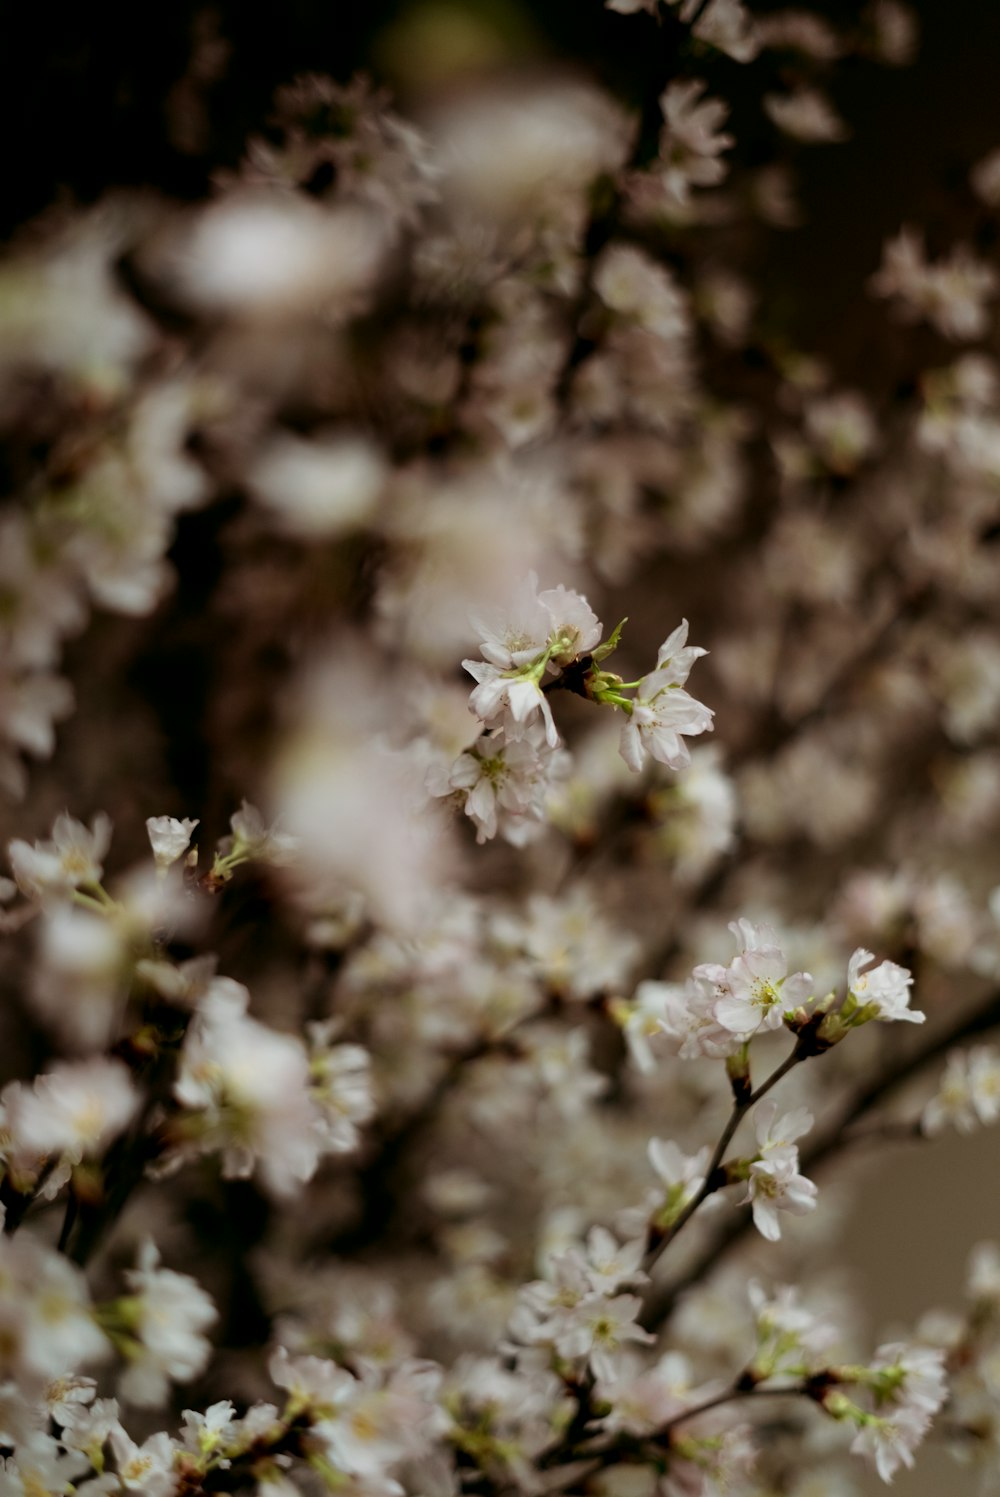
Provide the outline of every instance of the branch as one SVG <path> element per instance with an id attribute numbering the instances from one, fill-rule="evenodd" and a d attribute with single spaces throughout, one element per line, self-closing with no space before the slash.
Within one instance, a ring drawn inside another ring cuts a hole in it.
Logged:
<path id="1" fill-rule="evenodd" d="M 643 1262 L 643 1269 L 648 1273 L 707 1197 L 726 1184 L 725 1173 L 721 1167 L 725 1153 L 743 1118 L 786 1075 L 799 1063 L 806 1058 L 806 1052 L 798 1045 L 758 1088 L 742 1100 L 737 1099 L 708 1165 L 702 1186 L 669 1229 L 657 1240 L 651 1242 Z"/>
<path id="2" fill-rule="evenodd" d="M 1000 1026 L 1000 990 L 990 995 L 982 1005 L 932 1034 L 906 1056 L 897 1057 L 876 1072 L 868 1083 L 847 1097 L 800 1155 L 802 1172 L 810 1173 L 865 1137 L 853 1127 L 891 1094 L 955 1046 Z M 749 1231 L 752 1219 L 749 1210 L 743 1209 L 715 1231 L 692 1266 L 679 1279 L 649 1295 L 641 1324 L 654 1331 L 668 1320 L 680 1296 L 709 1275 L 720 1261 Z"/>

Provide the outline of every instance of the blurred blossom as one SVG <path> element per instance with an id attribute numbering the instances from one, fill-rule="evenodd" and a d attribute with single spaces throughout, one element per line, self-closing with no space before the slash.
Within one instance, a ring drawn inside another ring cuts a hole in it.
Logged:
<path id="1" fill-rule="evenodd" d="M 374 444 L 362 436 L 328 434 L 305 440 L 289 434 L 275 435 L 251 462 L 246 480 L 253 496 L 274 518 L 279 529 L 304 540 L 323 540 L 364 526 L 375 513 L 386 478 L 386 463 Z"/>
<path id="2" fill-rule="evenodd" d="M 397 688 L 376 655 L 338 651 L 336 656 L 308 672 L 298 688 L 286 735 L 276 760 L 271 787 L 273 804 L 283 828 L 298 840 L 291 880 L 308 906 L 317 907 L 347 890 L 361 893 L 372 916 L 392 929 L 413 930 L 437 887 L 449 878 L 455 863 L 446 821 L 435 816 L 421 785 L 420 772 L 409 757 L 391 746 L 392 705 Z"/>
<path id="3" fill-rule="evenodd" d="M 385 225 L 376 214 L 358 207 L 325 208 L 303 197 L 283 192 L 244 191 L 222 199 L 171 230 L 147 250 L 149 266 L 183 304 L 198 312 L 264 318 L 314 311 L 338 320 L 363 308 L 375 284 L 386 245 Z"/>
<path id="4" fill-rule="evenodd" d="M 595 178 L 620 166 L 628 153 L 632 128 L 629 118 L 607 95 L 585 82 L 555 76 L 540 81 L 526 76 L 515 85 L 482 88 L 436 110 L 429 130 L 443 168 L 443 189 L 459 209 L 487 215 L 512 228 L 539 215 L 572 231 L 582 227 L 580 194 Z"/>
<path id="5" fill-rule="evenodd" d="M 389 648 L 405 647 L 409 655 L 428 664 L 442 664 L 466 653 L 474 637 L 469 614 L 487 607 L 503 607 L 527 572 L 534 570 L 544 577 L 567 576 L 566 558 L 575 558 L 582 549 L 581 521 L 555 460 L 539 455 L 522 462 L 497 462 L 439 473 L 430 468 L 397 474 L 393 510 L 387 522 L 388 537 L 397 544 L 380 580 L 377 597 L 382 637 Z"/>
<path id="6" fill-rule="evenodd" d="M 845 139 L 850 132 L 829 101 L 817 90 L 801 87 L 786 95 L 770 94 L 765 96 L 763 102 L 765 111 L 776 126 L 786 134 L 803 143 L 815 143 L 832 142 Z"/>

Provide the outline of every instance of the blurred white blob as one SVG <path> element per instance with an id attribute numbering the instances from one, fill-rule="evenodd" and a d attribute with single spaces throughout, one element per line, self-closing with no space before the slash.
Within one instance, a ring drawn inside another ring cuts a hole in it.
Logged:
<path id="1" fill-rule="evenodd" d="M 256 192 L 233 195 L 210 206 L 190 220 L 177 237 L 152 249 L 154 271 L 162 274 L 179 298 L 194 310 L 235 315 L 262 315 L 319 309 L 342 316 L 358 310 L 377 277 L 387 243 L 386 225 L 372 212 L 357 206 L 325 208 L 307 199 L 275 192 Z"/>
<path id="2" fill-rule="evenodd" d="M 439 110 L 431 123 L 431 134 L 443 169 L 445 193 L 501 219 L 540 211 L 549 219 L 555 204 L 577 196 L 597 175 L 615 170 L 627 158 L 632 134 L 632 123 L 613 100 L 592 86 L 574 79 L 520 78 L 514 83 L 464 95 Z"/>
<path id="3" fill-rule="evenodd" d="M 273 516 L 281 530 L 303 539 L 329 539 L 364 525 L 374 515 L 385 481 L 387 470 L 385 460 L 374 444 L 361 435 L 328 435 L 311 441 L 286 432 L 274 436 L 252 462 L 246 479 L 252 496 Z"/>
<path id="4" fill-rule="evenodd" d="M 345 891 L 361 893 L 371 918 L 390 929 L 411 933 L 419 926 L 428 903 L 455 868 L 448 818 L 439 816 L 423 791 L 421 762 L 393 748 L 390 733 L 402 729 L 404 689 L 379 658 L 358 650 L 351 641 L 341 640 L 338 650 L 303 676 L 292 711 L 290 727 L 271 774 L 272 804 L 283 828 L 298 839 L 297 855 L 286 875 L 307 911 L 318 915 L 343 899 Z"/>
<path id="5" fill-rule="evenodd" d="M 457 471 L 413 470 L 397 481 L 388 535 L 395 544 L 377 592 L 381 642 L 426 664 L 449 666 L 475 645 L 475 633 L 469 622 L 469 613 L 506 607 L 521 580 L 534 569 L 544 581 L 562 579 L 572 585 L 575 561 L 583 547 L 581 514 L 551 458 L 536 454 L 532 458 Z"/>
<path id="6" fill-rule="evenodd" d="M 0 268 L 0 366 L 25 362 L 53 368 L 98 396 L 114 396 L 127 386 L 133 368 L 154 343 L 153 326 L 117 284 L 113 266 L 136 232 L 144 227 L 152 209 L 135 198 L 107 200 L 42 244 L 33 245 L 31 253 L 12 256 Z"/>

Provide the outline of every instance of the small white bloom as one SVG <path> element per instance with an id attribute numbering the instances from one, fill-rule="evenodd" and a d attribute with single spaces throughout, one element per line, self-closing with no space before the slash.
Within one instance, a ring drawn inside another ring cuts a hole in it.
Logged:
<path id="1" fill-rule="evenodd" d="M 686 644 L 689 627 L 688 621 L 684 619 L 659 647 L 656 664 L 656 671 L 668 673 L 664 678 L 670 685 L 684 685 L 696 660 L 706 655 L 707 651 L 702 647 L 690 646 Z"/>
<path id="2" fill-rule="evenodd" d="M 223 1151 L 223 1172 L 227 1178 L 247 1178 L 258 1167 L 265 1187 L 277 1196 L 288 1196 L 314 1174 L 321 1152 L 316 1113 L 310 1097 L 309 1061 L 302 1041 L 295 1036 L 274 1031 L 245 1014 L 246 990 L 234 983 L 225 986 L 216 979 L 186 1033 L 174 1095 L 183 1107 L 200 1114 L 199 1151 Z"/>
<path id="3" fill-rule="evenodd" d="M 550 659 L 557 666 L 565 665 L 594 649 L 601 640 L 602 625 L 585 597 L 573 590 L 561 585 L 539 593 L 539 601 L 549 615 L 549 628 L 546 645 L 551 651 Z"/>
<path id="4" fill-rule="evenodd" d="M 674 1141 L 651 1138 L 647 1147 L 649 1161 L 666 1188 L 664 1203 L 654 1214 L 654 1219 L 663 1225 L 671 1225 L 705 1184 L 705 1172 L 711 1150 L 706 1145 L 693 1156 L 686 1156 Z"/>
<path id="5" fill-rule="evenodd" d="M 169 867 L 185 853 L 190 843 L 191 836 L 200 821 L 189 819 L 180 820 L 167 816 L 147 818 L 146 827 L 157 866 L 164 869 Z"/>
<path id="6" fill-rule="evenodd" d="M 922 1129 L 929 1136 L 934 1136 L 950 1125 L 963 1133 L 972 1132 L 979 1124 L 988 1125 L 1000 1119 L 1000 1056 L 992 1046 L 977 1046 L 967 1051 L 955 1051 L 950 1054 L 937 1093 L 925 1106 L 922 1116 Z"/>
<path id="7" fill-rule="evenodd" d="M 83 1062 L 63 1063 L 35 1080 L 31 1088 L 19 1085 L 4 1092 L 7 1122 L 16 1152 L 47 1157 L 55 1156 L 62 1161 L 46 1182 L 46 1194 L 52 1195 L 68 1177 L 71 1169 L 85 1157 L 99 1157 L 111 1140 L 125 1130 L 137 1112 L 140 1100 L 128 1069 L 121 1061 L 97 1057 Z"/>
<path id="8" fill-rule="evenodd" d="M 25 1235 L 0 1237 L 0 1379 L 13 1378 L 30 1387 L 41 1383 L 40 1393 L 53 1378 L 63 1378 L 87 1363 L 106 1359 L 111 1347 L 94 1320 L 88 1287 L 83 1274 L 70 1260 Z"/>
<path id="9" fill-rule="evenodd" d="M 230 824 L 233 838 L 231 851 L 246 857 L 264 860 L 280 865 L 287 861 L 298 849 L 298 840 L 292 834 L 281 831 L 276 823 L 268 827 L 259 809 L 244 800 L 239 811 L 231 815 Z"/>
<path id="10" fill-rule="evenodd" d="M 161 1267 L 158 1250 L 148 1238 L 140 1249 L 137 1268 L 125 1273 L 131 1293 L 129 1304 L 130 1337 L 129 1364 L 121 1378 L 121 1395 L 139 1407 L 158 1407 L 166 1402 L 170 1381 L 186 1383 L 203 1371 L 211 1354 L 211 1345 L 202 1333 L 217 1320 L 217 1313 L 210 1297 L 191 1276 Z"/>
<path id="11" fill-rule="evenodd" d="M 643 1002 L 657 1005 L 660 1028 L 671 1050 L 682 1059 L 692 1059 L 702 1056 L 723 1058 L 735 1053 L 742 1042 L 739 1036 L 720 1022 L 716 1011 L 718 992 L 715 982 L 703 975 L 693 975 L 685 985 L 643 983 L 637 991 L 644 993 Z"/>
<path id="12" fill-rule="evenodd" d="M 681 689 L 672 685 L 667 672 L 655 672 L 642 679 L 631 705 L 631 711 L 622 729 L 620 752 L 627 765 L 636 773 L 642 769 L 647 755 L 675 770 L 689 767 L 692 758 L 683 737 L 696 735 L 712 730 L 713 711 Z"/>
<path id="13" fill-rule="evenodd" d="M 111 1430 L 110 1441 L 121 1483 L 126 1490 L 139 1492 L 144 1497 L 166 1497 L 175 1490 L 176 1482 L 173 1469 L 175 1445 L 166 1433 L 157 1433 L 150 1436 L 140 1448 L 122 1428 Z"/>
<path id="14" fill-rule="evenodd" d="M 587 1295 L 576 1305 L 558 1314 L 550 1328 L 556 1350 L 562 1356 L 575 1359 L 586 1356 L 596 1376 L 604 1379 L 612 1377 L 622 1348 L 629 1343 L 652 1344 L 656 1338 L 636 1323 L 643 1302 L 637 1295 L 622 1295 L 609 1298 L 601 1293 Z"/>
<path id="15" fill-rule="evenodd" d="M 560 742 L 547 698 L 540 684 L 540 671 L 533 675 L 534 667 L 528 667 L 528 674 L 505 672 L 486 662 L 466 660 L 461 664 L 478 683 L 470 698 L 470 708 L 482 722 L 491 726 L 502 726 L 508 739 L 514 740 L 523 735 L 536 711 L 540 711 L 544 722 L 546 742 L 554 749 Z"/>
<path id="16" fill-rule="evenodd" d="M 799 1216 L 816 1207 L 817 1186 L 798 1172 L 798 1151 L 793 1142 L 812 1127 L 813 1117 L 806 1109 L 798 1109 L 779 1117 L 777 1101 L 769 1098 L 757 1108 L 754 1123 L 758 1144 L 758 1153 L 751 1163 L 745 1203 L 752 1203 L 754 1224 L 768 1241 L 777 1241 L 781 1234 L 779 1212 L 786 1211 Z"/>
<path id="17" fill-rule="evenodd" d="M 776 934 L 771 927 L 741 919 L 729 925 L 737 944 L 739 954 L 726 969 L 717 964 L 704 964 L 694 969 L 693 976 L 712 983 L 716 990 L 715 1014 L 721 1025 L 743 1038 L 748 1038 L 761 1029 L 780 1028 L 786 1013 L 795 1010 L 812 994 L 811 974 L 800 972 L 788 975 L 786 957 L 777 944 Z"/>
<path id="18" fill-rule="evenodd" d="M 231 1400 L 222 1400 L 215 1403 L 204 1411 L 184 1410 L 182 1415 L 184 1442 L 187 1448 L 199 1454 L 204 1455 L 216 1449 L 220 1443 L 223 1435 L 231 1431 L 235 1420 L 235 1409 Z"/>
<path id="19" fill-rule="evenodd" d="M 929 1417 L 939 1411 L 947 1396 L 948 1390 L 943 1349 L 899 1342 L 885 1344 L 879 1347 L 869 1369 L 876 1379 L 875 1388 L 876 1402 L 883 1407 L 888 1403 L 915 1410 Z"/>
<path id="20" fill-rule="evenodd" d="M 311 1080 L 310 1096 L 317 1113 L 316 1127 L 326 1151 L 340 1153 L 356 1148 L 359 1141 L 359 1128 L 371 1119 L 375 1111 L 370 1056 L 362 1046 L 353 1044 L 328 1045 L 330 1025 L 312 1025 L 310 1029 L 311 1048 L 309 1058 Z"/>
<path id="21" fill-rule="evenodd" d="M 111 821 L 103 812 L 95 816 L 90 829 L 63 812 L 53 824 L 51 840 L 31 845 L 21 839 L 10 842 L 8 850 L 15 879 L 22 892 L 30 898 L 44 899 L 50 896 L 63 896 L 80 887 L 99 883 L 103 872 L 103 859 L 110 845 Z"/>
<path id="22" fill-rule="evenodd" d="M 883 1482 L 889 1483 L 901 1465 L 911 1468 L 914 1463 L 914 1451 L 924 1438 L 929 1425 L 929 1418 L 915 1409 L 902 1407 L 886 1416 L 870 1415 L 850 1446 L 852 1452 L 871 1460 Z"/>
<path id="23" fill-rule="evenodd" d="M 427 785 L 432 794 L 443 795 L 455 791 L 464 797 L 464 811 L 477 828 L 477 842 L 482 843 L 500 834 L 514 846 L 523 846 L 544 827 L 544 808 L 553 772 L 566 757 L 551 750 L 541 726 L 531 722 L 525 735 L 512 739 L 502 730 L 485 733 L 455 760 L 447 777 L 438 777 Z"/>
<path id="24" fill-rule="evenodd" d="M 872 1017 L 885 1022 L 901 1020 L 922 1024 L 926 1018 L 922 1012 L 909 1009 L 909 989 L 913 981 L 911 972 L 896 963 L 885 961 L 866 973 L 861 970 L 874 961 L 874 954 L 859 947 L 849 959 L 847 989 L 861 1007 L 872 1009 Z"/>
<path id="25" fill-rule="evenodd" d="M 781 1234 L 779 1212 L 788 1211 L 795 1215 L 805 1214 L 815 1208 L 817 1192 L 816 1184 L 798 1173 L 797 1156 L 793 1159 L 785 1156 L 757 1160 L 751 1163 L 747 1194 L 743 1203 L 752 1203 L 754 1224 L 767 1241 L 777 1241 Z"/>

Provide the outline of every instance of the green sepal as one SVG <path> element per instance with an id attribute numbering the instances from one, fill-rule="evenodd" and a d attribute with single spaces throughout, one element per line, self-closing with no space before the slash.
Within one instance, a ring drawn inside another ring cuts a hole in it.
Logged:
<path id="1" fill-rule="evenodd" d="M 609 637 L 594 649 L 591 653 L 591 659 L 598 664 L 607 658 L 618 646 L 624 626 L 628 621 L 627 615 L 617 625 Z"/>

